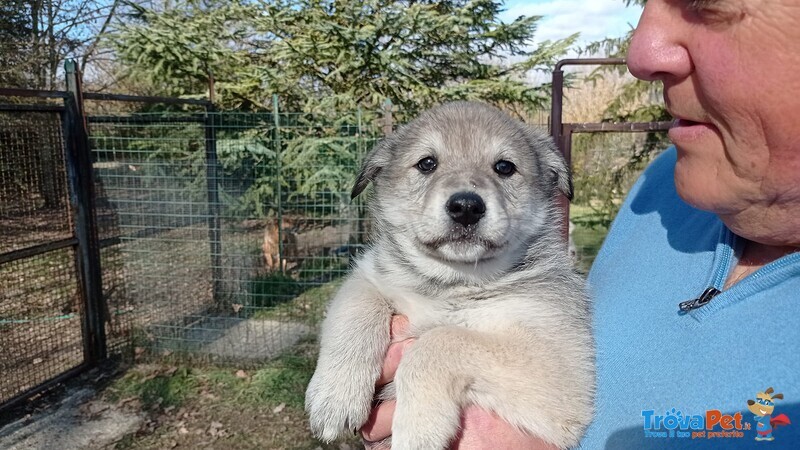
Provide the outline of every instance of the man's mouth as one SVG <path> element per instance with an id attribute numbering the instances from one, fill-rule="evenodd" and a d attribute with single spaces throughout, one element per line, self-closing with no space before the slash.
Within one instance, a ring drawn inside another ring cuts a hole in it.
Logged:
<path id="1" fill-rule="evenodd" d="M 716 128 L 710 123 L 699 122 L 687 119 L 677 118 L 673 123 L 668 133 L 669 138 L 675 143 L 679 144 L 693 141 L 706 135 L 710 132 L 713 133 Z"/>
<path id="2" fill-rule="evenodd" d="M 712 126 L 709 122 L 701 122 L 688 119 L 678 118 L 673 121 L 672 127 L 686 127 L 695 126 L 699 125 Z"/>

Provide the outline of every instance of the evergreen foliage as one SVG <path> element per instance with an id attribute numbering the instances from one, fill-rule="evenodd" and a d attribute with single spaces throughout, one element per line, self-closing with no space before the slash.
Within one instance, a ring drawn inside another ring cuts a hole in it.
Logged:
<path id="1" fill-rule="evenodd" d="M 353 111 L 360 106 L 367 112 L 377 110 L 387 98 L 409 115 L 445 100 L 481 98 L 523 116 L 528 112 L 539 109 L 550 103 L 547 86 L 532 86 L 525 81 L 528 71 L 546 71 L 564 54 L 577 36 L 530 48 L 539 17 L 520 17 L 510 23 L 500 22 L 501 3 L 487 0 L 428 1 L 348 0 L 208 1 L 180 0 L 167 9 L 129 4 L 132 12 L 116 29 L 111 40 L 128 75 L 148 83 L 163 95 L 207 95 L 209 79 L 213 77 L 221 108 L 243 110 L 270 110 L 272 95 L 277 94 L 286 110 L 328 114 L 332 111 Z"/>
<path id="2" fill-rule="evenodd" d="M 285 0 L 269 1 L 227 0 L 178 0 L 166 5 L 127 4 L 128 13 L 109 36 L 126 76 L 151 94 L 207 98 L 212 80 L 218 109 L 230 111 L 274 112 L 273 98 L 280 98 L 278 127 L 265 121 L 249 129 L 219 132 L 218 151 L 226 176 L 244 181 L 222 193 L 225 204 L 234 210 L 257 216 L 274 214 L 267 205 L 276 203 L 279 189 L 283 194 L 280 201 L 298 205 L 335 204 L 346 207 L 349 187 L 355 177 L 361 156 L 380 134 L 382 112 L 387 99 L 393 105 L 395 121 L 400 122 L 439 102 L 461 99 L 484 100 L 523 118 L 549 105 L 549 86 L 534 86 L 525 79 L 529 71 L 548 71 L 573 43 L 577 36 L 532 47 L 538 17 L 520 17 L 506 24 L 499 19 L 503 3 L 493 1 Z M 285 116 L 282 111 L 299 112 Z"/>

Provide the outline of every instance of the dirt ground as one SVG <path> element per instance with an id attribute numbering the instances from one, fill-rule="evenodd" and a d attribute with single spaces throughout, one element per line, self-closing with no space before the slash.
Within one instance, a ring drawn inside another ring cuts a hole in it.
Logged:
<path id="1" fill-rule="evenodd" d="M 34 414 L 27 414 L 0 429 L 0 448 L 12 450 L 45 449 L 111 448 L 125 436 L 136 432 L 145 424 L 142 416 L 133 412 L 125 411 L 115 405 L 98 398 L 97 391 L 90 387 L 72 389 L 55 403 Z"/>
<path id="2" fill-rule="evenodd" d="M 233 367 L 196 366 L 167 363 L 170 357 L 159 357 L 160 363 L 140 363 L 121 371 L 99 388 L 91 387 L 94 373 L 72 382 L 66 393 L 49 402 L 48 406 L 37 412 L 23 415 L 0 429 L 0 448 L 12 450 L 44 449 L 115 449 L 119 450 L 170 449 L 247 449 L 350 450 L 364 448 L 357 437 L 330 444 L 321 443 L 311 435 L 303 408 L 303 394 L 312 370 L 308 363 L 313 354 L 313 344 L 306 344 L 306 356 L 284 357 L 261 368 L 244 370 Z"/>

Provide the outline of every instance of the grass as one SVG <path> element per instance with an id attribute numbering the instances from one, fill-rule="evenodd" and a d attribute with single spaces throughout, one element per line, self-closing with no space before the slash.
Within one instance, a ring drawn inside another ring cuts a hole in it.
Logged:
<path id="1" fill-rule="evenodd" d="M 298 281 L 291 277 L 280 272 L 273 272 L 267 274 L 258 276 L 250 280 L 248 288 L 250 301 L 248 306 L 255 308 L 267 308 L 274 307 L 283 303 L 290 299 L 294 298 L 303 291 L 303 285 Z"/>
<path id="2" fill-rule="evenodd" d="M 256 276 L 249 281 L 248 292 L 251 299 L 250 306 L 257 307 L 272 307 L 287 302 L 310 288 L 345 275 L 350 270 L 347 261 L 341 258 L 318 257 L 310 259 L 304 262 L 296 275 L 290 275 L 279 272 L 272 272 Z"/>
<path id="3" fill-rule="evenodd" d="M 109 387 L 107 391 L 109 401 L 129 401 L 135 399 L 139 401 L 145 410 L 180 406 L 187 397 L 192 394 L 197 385 L 196 380 L 190 368 L 182 368 L 148 365 L 144 365 L 128 372 Z"/>
<path id="4" fill-rule="evenodd" d="M 162 363 L 138 365 L 114 382 L 107 390 L 107 398 L 112 401 L 120 401 L 126 399 L 137 399 L 145 410 L 160 407 L 181 406 L 186 399 L 195 397 L 202 392 L 219 395 L 236 403 L 256 405 L 284 403 L 288 406 L 302 409 L 304 401 L 304 390 L 313 373 L 316 355 L 316 348 L 312 338 L 308 338 L 256 370 L 248 371 L 245 375 L 230 367 L 196 365 L 192 367 L 178 367 L 169 363 L 173 362 L 180 364 L 184 362 L 179 356 L 161 358 Z"/>
<path id="5" fill-rule="evenodd" d="M 304 403 L 304 392 L 313 374 L 314 362 L 304 357 L 287 354 L 277 360 L 274 365 L 257 370 L 253 374 L 248 386 L 242 390 L 242 400 L 258 403 L 278 404 L 282 403 L 298 409 L 303 409 Z"/>
<path id="6" fill-rule="evenodd" d="M 587 274 L 603 242 L 608 231 L 606 227 L 597 226 L 593 228 L 581 225 L 579 220 L 572 234 L 579 257 L 579 270 Z M 592 213 L 593 210 L 587 206 L 571 205 L 570 210 L 570 214 L 571 218 L 580 218 Z"/>
<path id="7" fill-rule="evenodd" d="M 350 448 L 360 448 L 360 440 L 356 435 L 331 444 L 319 442 L 311 435 L 304 411 L 304 392 L 313 372 L 317 351 L 314 339 L 306 339 L 272 361 L 257 368 L 245 370 L 230 367 L 202 365 L 179 369 L 169 364 L 170 357 L 163 358 L 163 364 L 143 364 L 135 366 L 105 389 L 104 397 L 122 407 L 135 409 L 146 416 L 146 427 L 116 443 L 116 448 L 132 450 L 176 448 L 295 449 L 317 449 L 330 450 L 344 448 L 343 442 Z"/>
<path id="8" fill-rule="evenodd" d="M 343 279 L 339 278 L 323 284 L 312 287 L 308 287 L 300 294 L 288 300 L 284 300 L 270 308 L 259 308 L 254 310 L 252 317 L 258 320 L 291 320 L 305 323 L 313 326 L 319 324 L 323 318 L 326 305 L 336 292 L 341 285 Z"/>

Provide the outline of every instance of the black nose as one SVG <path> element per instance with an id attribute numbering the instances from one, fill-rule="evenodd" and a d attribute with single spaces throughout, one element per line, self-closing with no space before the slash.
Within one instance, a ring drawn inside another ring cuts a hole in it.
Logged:
<path id="1" fill-rule="evenodd" d="M 445 206 L 448 214 L 454 221 L 465 226 L 472 225 L 478 222 L 485 213 L 486 209 L 482 198 L 474 192 L 460 192 L 451 196 L 448 200 Z"/>

